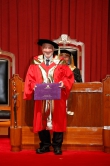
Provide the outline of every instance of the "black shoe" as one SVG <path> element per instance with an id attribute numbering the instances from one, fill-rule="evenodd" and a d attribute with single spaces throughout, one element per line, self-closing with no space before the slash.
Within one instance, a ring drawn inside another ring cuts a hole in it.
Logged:
<path id="1" fill-rule="evenodd" d="M 50 151 L 49 147 L 41 147 L 43 148 L 38 148 L 36 151 L 36 153 L 41 154 L 48 152 L 50 152 Z"/>
<path id="2" fill-rule="evenodd" d="M 54 148 L 54 154 L 57 155 L 61 155 L 62 153 L 62 152 L 61 148 L 57 147 L 58 148 Z"/>

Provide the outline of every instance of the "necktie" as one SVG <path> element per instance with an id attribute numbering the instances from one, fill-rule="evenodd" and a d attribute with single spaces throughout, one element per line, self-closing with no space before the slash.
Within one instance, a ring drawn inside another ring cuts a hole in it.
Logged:
<path id="1" fill-rule="evenodd" d="M 46 65 L 49 66 L 49 61 L 51 60 L 47 59 L 46 60 Z"/>

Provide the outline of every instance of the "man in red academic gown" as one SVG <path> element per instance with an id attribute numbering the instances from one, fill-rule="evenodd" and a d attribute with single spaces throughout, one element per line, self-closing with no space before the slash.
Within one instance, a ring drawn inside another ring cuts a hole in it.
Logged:
<path id="1" fill-rule="evenodd" d="M 62 154 L 61 145 L 62 147 L 63 137 L 63 132 L 66 131 L 66 101 L 68 97 L 74 81 L 74 77 L 72 72 L 68 66 L 63 59 L 59 59 L 58 56 L 54 58 L 54 52 L 55 48 L 58 48 L 58 45 L 54 42 L 50 40 L 46 39 L 39 39 L 39 40 L 37 44 L 41 46 L 42 51 L 43 55 L 42 55 L 35 57 L 33 61 L 34 63 L 30 65 L 26 75 L 24 91 L 24 99 L 29 100 L 32 98 L 37 83 L 49 83 L 47 82 L 56 83 L 60 83 L 61 91 L 61 99 L 52 101 L 45 100 L 47 101 L 37 100 L 35 102 L 34 108 L 34 112 L 33 129 L 34 133 L 38 133 L 40 141 L 40 148 L 36 149 L 36 153 L 42 154 L 41 153 L 49 152 L 50 151 L 49 147 L 52 145 L 55 154 Z M 53 137 L 51 143 L 50 130 L 53 132 Z M 48 121 L 48 118 L 51 113 L 52 120 L 51 117 Z M 48 64 L 46 64 L 46 61 L 48 61 Z"/>

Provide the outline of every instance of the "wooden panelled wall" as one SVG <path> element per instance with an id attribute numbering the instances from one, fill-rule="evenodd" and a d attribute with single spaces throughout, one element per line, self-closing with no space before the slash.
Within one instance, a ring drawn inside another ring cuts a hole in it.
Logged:
<path id="1" fill-rule="evenodd" d="M 64 134 L 63 149 L 84 150 L 97 150 L 101 151 L 110 152 L 110 76 L 106 76 L 106 78 L 101 82 L 93 82 L 79 83 L 75 83 L 72 88 L 68 101 L 67 100 L 68 111 L 74 112 L 74 115 L 67 115 L 67 130 Z M 23 100 L 23 94 L 24 84 L 22 80 L 18 75 L 14 75 L 10 82 L 10 88 L 11 108 L 12 112 L 11 113 L 11 125 L 10 129 L 11 149 L 13 151 L 19 151 L 23 149 L 36 149 L 39 145 L 39 140 L 38 135 L 33 133 L 33 107 L 34 103 L 33 100 L 29 101 Z M 16 105 L 17 111 L 16 117 L 14 110 L 14 103 L 15 101 L 12 96 L 17 93 Z M 15 123 L 15 118 L 17 118 L 17 123 Z"/>

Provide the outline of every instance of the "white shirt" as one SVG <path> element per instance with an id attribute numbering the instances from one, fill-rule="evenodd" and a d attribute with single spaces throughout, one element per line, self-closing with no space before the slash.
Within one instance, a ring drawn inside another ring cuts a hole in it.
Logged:
<path id="1" fill-rule="evenodd" d="M 49 66 L 53 61 L 53 54 L 50 58 L 46 58 L 44 55 L 44 61 L 46 65 L 46 59 L 50 60 L 49 61 Z"/>

